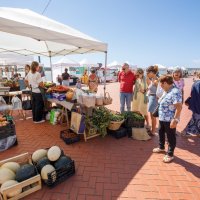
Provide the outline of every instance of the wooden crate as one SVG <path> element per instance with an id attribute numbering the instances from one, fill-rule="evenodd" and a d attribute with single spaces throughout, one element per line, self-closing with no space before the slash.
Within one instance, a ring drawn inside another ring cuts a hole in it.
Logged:
<path id="1" fill-rule="evenodd" d="M 39 174 L 31 178 L 17 184 L 13 186 L 7 188 L 3 190 L 1 196 L 0 194 L 0 199 L 3 200 L 15 200 L 20 199 L 36 191 L 40 190 L 42 186 L 41 185 L 41 178 Z M 1 161 L 0 162 L 0 166 L 7 162 L 16 162 L 20 164 L 20 165 L 27 164 L 32 164 L 31 157 L 32 156 L 28 153 L 25 153 L 20 155 Z M 28 186 L 32 186 L 25 191 L 23 191 L 19 194 L 11 198 L 8 198 L 7 195 L 9 192 L 14 190 L 20 187 L 21 188 L 23 189 L 24 188 Z"/>

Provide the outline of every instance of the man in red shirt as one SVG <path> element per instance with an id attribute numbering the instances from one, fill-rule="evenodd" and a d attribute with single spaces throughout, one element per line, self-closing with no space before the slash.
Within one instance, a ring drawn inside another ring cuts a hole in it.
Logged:
<path id="1" fill-rule="evenodd" d="M 125 109 L 125 104 L 126 102 L 127 110 L 128 111 L 132 110 L 131 109 L 131 103 L 133 92 L 133 86 L 135 82 L 136 78 L 133 72 L 129 69 L 129 65 L 126 63 L 124 63 L 122 67 L 122 71 L 119 73 L 118 78 L 118 79 L 120 83 L 120 109 L 121 113 L 123 113 Z"/>

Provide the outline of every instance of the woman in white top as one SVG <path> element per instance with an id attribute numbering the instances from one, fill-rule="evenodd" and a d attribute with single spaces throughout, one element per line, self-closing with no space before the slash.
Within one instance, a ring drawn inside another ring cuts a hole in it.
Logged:
<path id="1" fill-rule="evenodd" d="M 34 123 L 41 123 L 45 121 L 46 120 L 43 120 L 44 107 L 44 103 L 42 95 L 40 90 L 39 87 L 44 87 L 42 79 L 40 74 L 38 71 L 39 67 L 39 63 L 35 61 L 33 61 L 31 65 L 31 69 L 29 73 L 27 75 L 25 79 L 26 83 L 31 87 L 32 91 L 32 109 L 33 119 Z"/>

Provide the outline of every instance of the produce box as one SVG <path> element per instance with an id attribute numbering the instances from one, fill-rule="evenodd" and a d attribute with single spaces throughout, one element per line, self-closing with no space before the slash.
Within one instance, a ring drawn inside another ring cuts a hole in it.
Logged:
<path id="1" fill-rule="evenodd" d="M 37 175 L 24 181 L 20 182 L 19 183 L 1 190 L 1 194 L 0 196 L 2 200 L 15 200 L 20 199 L 32 193 L 41 189 L 41 178 L 39 174 L 37 174 Z M 32 164 L 31 158 L 29 153 L 25 153 L 5 160 L 0 161 L 0 165 L 1 167 L 4 163 L 11 162 L 16 162 L 21 165 L 28 164 Z M 10 198 L 7 195 L 14 191 L 18 190 L 22 188 L 22 192 Z"/>
<path id="2" fill-rule="evenodd" d="M 139 128 L 143 128 L 145 124 L 145 120 L 143 116 L 140 114 L 135 112 L 129 111 L 123 113 L 125 120 L 124 124 L 122 125 L 127 128 L 134 127 Z"/>
<path id="3" fill-rule="evenodd" d="M 80 141 L 80 135 L 79 135 L 75 133 L 74 132 L 73 130 L 69 129 L 65 130 L 64 130 L 60 132 L 60 137 L 65 143 L 69 145 L 70 144 L 76 143 L 76 142 Z"/>
<path id="4" fill-rule="evenodd" d="M 66 96 L 64 92 L 64 94 L 56 93 L 52 93 L 52 98 L 58 99 L 60 101 L 66 100 Z"/>
<path id="5" fill-rule="evenodd" d="M 41 175 L 42 180 L 44 184 L 51 188 L 55 186 L 64 181 L 70 177 L 75 174 L 75 164 L 73 160 L 68 156 L 66 156 L 61 148 L 57 146 L 52 146 L 51 148 L 43 149 L 42 150 L 43 151 L 47 151 L 47 155 L 44 154 L 40 159 L 36 160 L 35 159 L 36 152 L 41 150 L 42 149 L 35 151 L 32 155 L 32 157 L 35 161 L 34 164 L 40 173 Z"/>
<path id="6" fill-rule="evenodd" d="M 75 164 L 73 160 L 72 159 L 71 163 L 68 164 L 68 166 L 62 166 L 66 168 L 64 168 L 56 169 L 56 170 L 48 174 L 48 180 L 44 181 L 44 182 L 48 187 L 52 188 L 59 184 L 60 183 L 64 181 L 75 174 Z"/>
<path id="7" fill-rule="evenodd" d="M 119 139 L 127 136 L 127 129 L 122 127 L 117 130 L 109 130 L 108 128 L 108 134 L 109 134 L 117 139 Z"/>

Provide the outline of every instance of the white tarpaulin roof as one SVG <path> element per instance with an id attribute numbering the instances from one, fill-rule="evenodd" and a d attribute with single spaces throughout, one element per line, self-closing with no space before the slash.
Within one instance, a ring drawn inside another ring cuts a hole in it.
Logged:
<path id="1" fill-rule="evenodd" d="M 162 69 L 166 69 L 168 68 L 160 64 L 154 64 L 157 65 L 159 70 Z"/>
<path id="2" fill-rule="evenodd" d="M 30 64 L 34 59 L 34 57 L 32 56 L 27 56 L 21 55 L 10 53 L 3 53 L 1 54 L 0 55 L 0 65 L 19 65 L 17 66 L 21 65 Z"/>
<path id="3" fill-rule="evenodd" d="M 0 52 L 14 52 L 19 54 L 28 55 L 33 55 L 38 54 L 46 56 L 54 56 L 72 54 L 78 54 L 94 52 L 107 52 L 107 44 L 101 42 L 70 27 L 53 20 L 27 9 L 12 8 L 0 7 L 0 39 L 1 43 L 0 48 Z"/>
<path id="4" fill-rule="evenodd" d="M 184 67 L 176 66 L 172 67 L 169 67 L 168 70 L 174 70 L 179 69 L 185 71 L 183 70 L 188 70 Z"/>
<path id="5" fill-rule="evenodd" d="M 121 67 L 122 65 L 122 64 L 116 61 L 114 61 L 107 65 L 109 67 L 107 68 L 114 67 Z"/>
<path id="6" fill-rule="evenodd" d="M 80 66 L 94 67 L 98 67 L 98 64 L 96 64 L 93 62 L 88 60 L 88 59 L 85 58 L 79 62 Z"/>
<path id="7" fill-rule="evenodd" d="M 77 67 L 81 65 L 77 62 L 66 57 L 61 58 L 58 62 L 54 63 L 53 62 L 53 67 L 56 66 L 54 67 L 59 66 L 66 66 L 67 68 L 67 66 L 71 67 L 69 66 L 73 67 Z"/>

